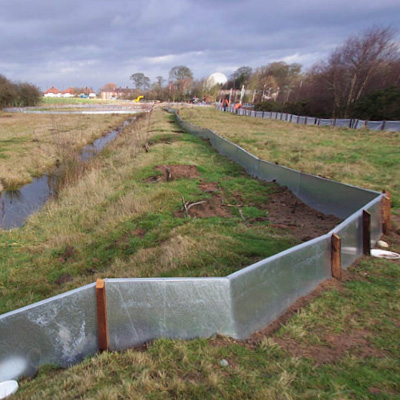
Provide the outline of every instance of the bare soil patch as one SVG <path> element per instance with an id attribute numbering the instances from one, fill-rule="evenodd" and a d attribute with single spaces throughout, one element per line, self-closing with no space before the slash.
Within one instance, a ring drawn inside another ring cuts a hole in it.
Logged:
<path id="1" fill-rule="evenodd" d="M 264 206 L 268 211 L 268 217 L 266 217 L 271 223 L 273 227 L 280 228 L 289 229 L 304 242 L 312 239 L 328 232 L 336 226 L 341 223 L 342 220 L 332 215 L 327 215 L 308 206 L 300 200 L 287 188 L 281 187 L 278 191 L 271 196 L 269 202 Z"/>
<path id="2" fill-rule="evenodd" d="M 312 345 L 308 345 L 299 344 L 296 340 L 289 338 L 275 338 L 274 341 L 280 346 L 289 352 L 293 357 L 301 357 L 312 358 L 320 364 L 330 363 L 343 358 L 346 353 L 351 352 L 360 358 L 373 357 L 380 358 L 385 357 L 386 353 L 376 348 L 370 343 L 369 339 L 372 335 L 368 331 L 360 330 L 355 330 L 338 334 L 327 333 L 329 334 L 319 336 L 327 344 Z"/>
<path id="3" fill-rule="evenodd" d="M 181 135 L 176 135 L 172 136 L 163 136 L 163 137 L 152 140 L 151 139 L 148 143 L 149 146 L 160 144 L 171 144 L 179 140 L 179 139 Z M 178 133 L 183 133 L 183 131 L 172 131 Z"/>
<path id="4" fill-rule="evenodd" d="M 73 279 L 70 274 L 66 273 L 62 274 L 55 282 L 58 286 L 60 286 L 65 283 L 72 281 Z"/>
<path id="5" fill-rule="evenodd" d="M 224 203 L 223 197 L 219 194 L 214 194 L 211 199 L 202 201 L 198 204 L 194 204 L 193 207 L 189 202 L 188 207 L 188 215 L 191 217 L 198 218 L 221 217 L 231 217 L 232 215 L 228 207 Z M 173 214 L 177 217 L 184 217 L 185 213 L 183 209 Z"/>
<path id="6" fill-rule="evenodd" d="M 198 178 L 199 174 L 195 165 L 159 165 L 154 168 L 154 170 L 162 172 L 162 176 L 154 176 L 147 178 L 146 182 L 155 182 L 168 181 L 185 178 L 189 179 Z"/>
<path id="7" fill-rule="evenodd" d="M 219 184 L 216 182 L 208 182 L 200 181 L 199 188 L 201 190 L 206 193 L 213 193 L 219 190 Z"/>
<path id="8" fill-rule="evenodd" d="M 73 260 L 73 257 L 78 253 L 76 249 L 72 246 L 68 245 L 63 252 L 60 252 L 59 257 L 60 258 L 58 258 L 60 262 L 65 263 L 70 260 L 74 261 Z"/>

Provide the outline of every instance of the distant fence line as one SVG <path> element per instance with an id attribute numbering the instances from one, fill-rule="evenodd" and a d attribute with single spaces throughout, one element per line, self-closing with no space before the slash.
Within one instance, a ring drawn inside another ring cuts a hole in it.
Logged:
<path id="1" fill-rule="evenodd" d="M 341 272 L 364 254 L 368 254 L 370 246 L 378 240 L 388 223 L 390 203 L 386 195 L 304 173 L 259 159 L 235 144 L 207 129 L 202 129 L 182 120 L 176 111 L 168 110 L 174 113 L 179 126 L 194 135 L 208 140 L 218 152 L 242 166 L 250 175 L 266 181 L 276 180 L 279 184 L 287 186 L 295 195 L 313 208 L 345 219 L 342 223 L 326 234 L 267 258 L 225 277 L 197 278 L 150 278 L 110 279 L 87 285 L 0 316 L 0 381 L 34 374 L 38 366 L 49 363 L 67 367 L 102 349 L 120 350 L 140 345 L 147 341 L 162 337 L 181 339 L 210 336 L 218 333 L 238 339 L 246 338 L 281 315 L 300 297 L 309 294 L 321 282 L 332 277 L 340 278 Z"/>
<path id="2" fill-rule="evenodd" d="M 227 111 L 239 115 L 260 118 L 278 120 L 306 125 L 327 126 L 354 129 L 359 129 L 364 128 L 376 131 L 391 131 L 400 132 L 400 121 L 372 121 L 357 119 L 328 119 L 313 117 L 295 115 L 295 114 L 277 112 L 267 111 L 258 111 L 246 109 L 244 108 L 236 109 L 232 106 L 227 107 Z M 223 112 L 222 105 L 217 105 L 216 108 Z"/>

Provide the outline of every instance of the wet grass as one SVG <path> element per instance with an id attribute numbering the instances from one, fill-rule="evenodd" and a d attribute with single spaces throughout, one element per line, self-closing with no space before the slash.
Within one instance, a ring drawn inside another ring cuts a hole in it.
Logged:
<path id="1" fill-rule="evenodd" d="M 343 182 L 379 191 L 387 189 L 393 193 L 393 207 L 400 208 L 400 157 L 398 151 L 400 144 L 400 132 L 356 130 L 300 125 L 280 121 L 233 115 L 229 113 L 223 113 L 210 108 L 199 108 L 185 108 L 181 109 L 181 117 L 197 125 L 208 128 L 236 143 L 260 158 L 299 170 Z"/>

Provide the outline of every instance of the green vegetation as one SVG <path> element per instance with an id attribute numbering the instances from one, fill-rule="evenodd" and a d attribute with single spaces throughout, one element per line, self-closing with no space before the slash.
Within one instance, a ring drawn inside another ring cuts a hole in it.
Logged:
<path id="1" fill-rule="evenodd" d="M 4 233 L 0 237 L 1 264 L 0 269 L 0 305 L 2 312 L 94 280 L 98 277 L 181 276 L 224 275 L 240 267 L 294 244 L 299 240 L 287 231 L 275 229 L 266 222 L 248 222 L 266 213 L 262 206 L 278 190 L 276 186 L 249 179 L 239 167 L 221 157 L 205 142 L 181 132 L 171 122 L 172 116 L 155 111 L 148 137 L 146 120 L 141 120 L 94 160 L 79 181 L 63 189 L 58 201 L 50 202 L 42 211 L 31 217 L 24 228 Z M 42 367 L 35 378 L 21 380 L 17 399 L 160 399 L 171 398 L 194 399 L 335 399 L 400 398 L 400 337 L 397 333 L 400 322 L 399 263 L 366 258 L 346 271 L 344 283 L 329 281 L 309 305 L 300 309 L 274 333 L 261 332 L 242 342 L 223 337 L 185 341 L 160 339 L 142 349 L 100 354 L 66 370 L 51 366 Z M 206 218 L 183 218 L 181 195 L 187 203 L 221 196 L 231 206 L 231 216 L 210 216 Z M 394 252 L 400 250 L 399 235 L 393 233 L 388 239 Z M 186 165 L 191 176 L 179 177 L 174 165 Z M 225 117 L 240 125 L 242 119 L 215 113 L 216 122 Z M 251 146 L 255 146 L 263 133 L 259 125 L 255 131 Z M 163 176 L 164 166 L 170 166 L 173 180 L 167 181 Z M 241 221 L 237 204 L 247 204 L 240 208 L 248 223 Z M 148 139 L 150 151 L 145 154 L 142 144 Z"/>
<path id="2" fill-rule="evenodd" d="M 153 113 L 152 123 L 147 134 L 147 118 L 143 118 L 129 128 L 100 155 L 82 169 L 76 168 L 75 163 L 66 173 L 65 184 L 57 201 L 51 201 L 39 212 L 31 217 L 24 228 L 5 232 L 0 237 L 0 248 L 3 256 L 0 261 L 0 312 L 5 312 L 104 277 L 199 276 L 224 276 L 254 262 L 299 243 L 301 238 L 295 237 L 291 229 L 276 229 L 266 220 L 268 199 L 281 190 L 276 184 L 269 184 L 249 178 L 240 167 L 222 157 L 207 143 L 188 134 L 182 134 L 172 122 L 173 116 L 158 110 Z M 207 207 L 193 207 L 190 212 L 197 211 L 196 218 L 184 218 L 182 196 L 186 204 L 205 200 Z M 173 179 L 167 182 L 161 170 L 169 165 Z M 146 153 L 142 147 L 148 134 L 150 152 Z M 207 191 L 202 185 L 211 185 L 213 190 Z M 243 222 L 237 206 L 242 206 Z"/>
<path id="3" fill-rule="evenodd" d="M 283 121 L 265 120 L 252 117 L 236 116 L 229 113 L 222 113 L 210 108 L 200 108 L 196 109 L 182 108 L 181 117 L 197 125 L 208 128 L 245 148 L 249 152 L 263 159 L 302 171 L 358 186 L 379 191 L 386 189 L 393 193 L 393 207 L 400 208 L 400 158 L 398 152 L 400 145 L 400 133 L 390 132 L 379 132 L 364 130 L 355 130 L 301 125 L 288 123 Z"/>

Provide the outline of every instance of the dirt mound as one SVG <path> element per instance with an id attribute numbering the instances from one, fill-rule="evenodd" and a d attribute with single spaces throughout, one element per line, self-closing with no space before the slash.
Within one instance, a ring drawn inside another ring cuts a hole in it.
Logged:
<path id="1" fill-rule="evenodd" d="M 198 178 L 199 174 L 196 166 L 192 165 L 163 165 L 154 167 L 154 170 L 162 172 L 162 176 L 153 176 L 148 178 L 146 182 L 150 182 L 171 181 L 177 179 L 187 178 L 189 179 Z"/>

